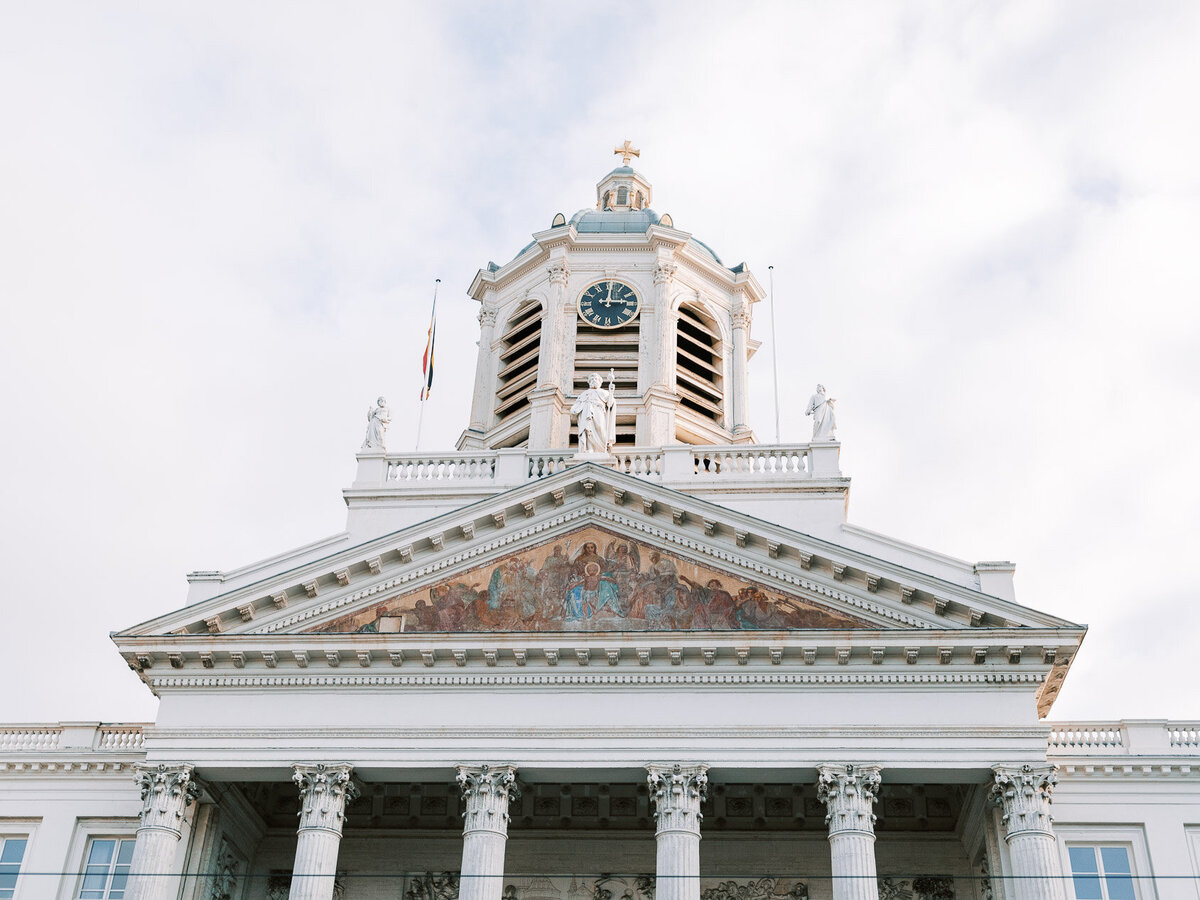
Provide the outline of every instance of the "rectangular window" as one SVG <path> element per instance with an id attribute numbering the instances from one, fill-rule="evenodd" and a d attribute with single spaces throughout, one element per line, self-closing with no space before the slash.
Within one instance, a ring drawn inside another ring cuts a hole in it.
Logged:
<path id="1" fill-rule="evenodd" d="M 0 900 L 11 900 L 14 896 L 21 865 L 28 841 L 26 837 L 0 837 Z"/>
<path id="2" fill-rule="evenodd" d="M 135 843 L 135 839 L 95 838 L 89 844 L 78 900 L 123 900 Z"/>
<path id="3" fill-rule="evenodd" d="M 1076 900 L 1137 900 L 1131 864 L 1130 848 L 1123 845 L 1072 845 L 1067 848 Z"/>

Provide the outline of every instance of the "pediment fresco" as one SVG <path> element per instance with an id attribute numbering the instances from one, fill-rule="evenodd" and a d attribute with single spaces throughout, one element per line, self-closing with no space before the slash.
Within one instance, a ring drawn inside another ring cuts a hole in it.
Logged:
<path id="1" fill-rule="evenodd" d="M 590 526 L 452 576 L 428 588 L 402 593 L 310 629 L 319 633 L 631 631 L 699 630 L 704 631 L 869 628 L 872 624 L 661 551 L 600 528 Z"/>

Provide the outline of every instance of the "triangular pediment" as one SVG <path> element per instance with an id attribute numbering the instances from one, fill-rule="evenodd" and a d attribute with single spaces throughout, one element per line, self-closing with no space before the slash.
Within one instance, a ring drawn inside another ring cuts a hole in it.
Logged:
<path id="1" fill-rule="evenodd" d="M 405 529 L 347 547 L 299 566 L 283 563 L 252 583 L 119 633 L 116 637 L 166 635 L 460 632 L 765 630 L 1078 628 L 1071 623 L 633 476 L 592 464 L 583 463 Z"/>
<path id="2" fill-rule="evenodd" d="M 317 633 L 496 632 L 713 631 L 874 628 L 875 623 L 771 587 L 730 567 L 721 568 L 683 553 L 671 552 L 612 528 L 589 524 L 442 578 L 427 587 L 401 591 L 304 630 Z"/>

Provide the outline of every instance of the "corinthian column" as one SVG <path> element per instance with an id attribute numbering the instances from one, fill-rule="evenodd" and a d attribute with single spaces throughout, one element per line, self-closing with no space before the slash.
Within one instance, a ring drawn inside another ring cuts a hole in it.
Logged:
<path id="1" fill-rule="evenodd" d="M 140 787 L 143 806 L 125 894 L 126 900 L 166 900 L 174 895 L 177 889 L 173 872 L 175 855 L 182 831 L 185 811 L 199 793 L 199 787 L 192 778 L 193 767 L 189 765 L 171 766 L 137 766 L 136 780 Z"/>
<path id="2" fill-rule="evenodd" d="M 327 765 L 294 765 L 293 780 L 299 789 L 300 801 L 298 836 L 289 896 L 289 900 L 331 900 L 334 894 L 339 846 L 345 817 L 345 806 L 359 796 L 359 789 L 351 779 L 352 767 L 347 764 Z"/>
<path id="3" fill-rule="evenodd" d="M 504 857 L 509 817 L 508 804 L 520 797 L 516 782 L 516 768 L 510 765 L 496 766 L 458 766 L 457 777 L 465 803 L 462 859 L 460 879 L 459 900 L 500 900 L 503 888 Z"/>
<path id="4" fill-rule="evenodd" d="M 657 856 L 656 869 L 656 900 L 699 900 L 699 852 L 701 812 L 700 807 L 707 794 L 707 765 L 647 766 L 650 794 L 655 804 Z"/>
<path id="5" fill-rule="evenodd" d="M 1064 878 L 1049 811 L 1052 790 L 1056 782 L 1053 765 L 994 766 L 995 777 L 991 790 L 992 801 L 1001 807 L 1012 870 L 1012 881 L 1005 884 L 1014 900 L 1066 900 Z"/>
<path id="6" fill-rule="evenodd" d="M 833 878 L 832 893 L 834 900 L 878 900 L 874 826 L 876 818 L 873 809 L 881 782 L 880 767 L 872 765 L 823 765 L 818 767 L 818 797 L 827 809 L 826 822 L 828 826 Z"/>

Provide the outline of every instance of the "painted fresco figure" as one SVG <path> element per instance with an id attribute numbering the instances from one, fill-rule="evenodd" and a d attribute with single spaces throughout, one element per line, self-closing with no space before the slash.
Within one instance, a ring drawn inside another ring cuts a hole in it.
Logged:
<path id="1" fill-rule="evenodd" d="M 602 382 L 600 374 L 592 373 L 588 379 L 588 388 L 579 395 L 571 409 L 571 414 L 577 416 L 579 452 L 603 454 L 608 452 L 613 442 L 613 435 L 610 428 L 610 414 L 615 408 L 614 382 L 610 381 L 609 390 L 604 390 L 601 386 Z"/>
<path id="2" fill-rule="evenodd" d="M 564 614 L 567 619 L 592 619 L 604 610 L 608 610 L 608 615 L 619 615 L 617 585 L 612 579 L 602 576 L 600 564 L 593 562 L 587 564 L 583 576 L 573 576 L 564 603 Z"/>
<path id="3" fill-rule="evenodd" d="M 827 397 L 825 387 L 819 383 L 816 387 L 816 392 L 810 398 L 805 414 L 813 417 L 813 427 L 812 442 L 835 441 L 836 437 L 835 399 Z"/>
<path id="4" fill-rule="evenodd" d="M 387 428 L 391 421 L 390 409 L 387 405 L 385 397 L 381 396 L 377 399 L 376 406 L 369 410 L 367 416 L 368 425 L 364 441 L 360 449 L 365 450 L 372 449 L 386 451 L 385 440 Z"/>

